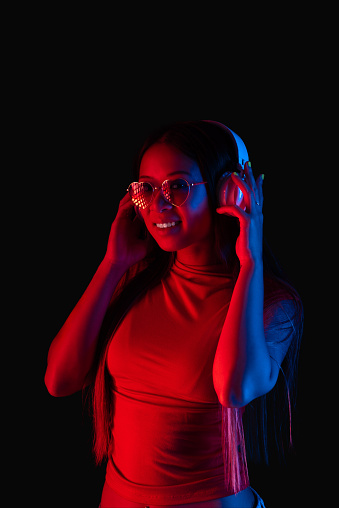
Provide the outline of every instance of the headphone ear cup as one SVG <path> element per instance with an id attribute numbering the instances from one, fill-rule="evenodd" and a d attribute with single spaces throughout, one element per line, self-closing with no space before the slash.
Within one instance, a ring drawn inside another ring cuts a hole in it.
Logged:
<path id="1" fill-rule="evenodd" d="M 225 172 L 220 178 L 218 182 L 216 190 L 217 190 L 217 198 L 218 206 L 225 206 L 227 205 L 226 196 L 228 184 L 231 174 L 230 172 Z"/>
<path id="2" fill-rule="evenodd" d="M 228 172 L 223 174 L 219 181 L 217 185 L 217 198 L 219 206 L 232 206 L 236 205 L 245 211 L 246 210 L 246 206 L 243 193 L 241 190 L 231 178 L 231 174 L 232 173 Z"/>

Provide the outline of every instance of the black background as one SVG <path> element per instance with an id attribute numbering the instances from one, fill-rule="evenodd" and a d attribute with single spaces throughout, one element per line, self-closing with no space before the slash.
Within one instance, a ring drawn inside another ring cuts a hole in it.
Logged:
<path id="1" fill-rule="evenodd" d="M 68 109 L 66 118 L 60 119 L 60 111 L 50 112 L 57 122 L 46 122 L 47 133 L 39 128 L 43 140 L 36 171 L 31 173 L 29 179 L 31 201 L 29 215 L 28 241 L 31 257 L 28 283 L 37 296 L 27 295 L 33 354 L 37 366 L 36 373 L 39 412 L 30 422 L 32 451 L 39 460 L 37 497 L 50 506 L 70 506 L 97 507 L 106 472 L 104 467 L 96 469 L 91 452 L 91 421 L 82 403 L 81 393 L 62 399 L 51 398 L 44 386 L 43 379 L 49 345 L 87 286 L 104 254 L 111 223 L 115 216 L 118 204 L 131 180 L 131 164 L 136 151 L 146 134 L 155 127 L 172 120 L 165 118 L 114 117 L 108 123 L 101 112 L 80 116 Z M 294 111 L 292 115 L 272 115 L 269 109 L 246 115 L 232 108 L 212 112 L 224 116 L 212 118 L 223 122 L 244 138 L 255 174 L 265 173 L 264 190 L 265 235 L 303 299 L 306 317 L 299 372 L 298 411 L 294 424 L 295 436 L 295 454 L 288 459 L 286 465 L 273 464 L 270 468 L 250 465 L 251 484 L 262 496 L 268 508 L 284 506 L 301 506 L 315 475 L 314 460 L 317 443 L 313 440 L 316 430 L 312 407 L 317 385 L 313 369 L 316 354 L 312 341 L 314 330 L 309 322 L 313 300 L 310 261 L 316 254 L 310 247 L 314 230 L 309 223 L 308 201 L 305 183 L 305 155 L 310 149 L 309 130 L 304 118 Z"/>
<path id="2" fill-rule="evenodd" d="M 70 8 L 19 6 L 6 17 L 3 59 L 3 132 L 4 168 L 2 172 L 3 234 L 2 251 L 5 307 L 3 333 L 3 422 L 10 431 L 2 434 L 6 475 L 5 487 L 13 506 L 72 507 L 97 508 L 105 474 L 104 468 L 95 468 L 91 452 L 91 423 L 79 394 L 56 400 L 48 394 L 43 381 L 49 345 L 87 286 L 104 255 L 110 227 L 131 176 L 131 163 L 140 143 L 151 129 L 186 114 L 189 119 L 197 114 L 224 122 L 245 140 L 255 174 L 265 173 L 264 194 L 265 235 L 304 300 L 305 326 L 299 369 L 298 414 L 294 424 L 296 453 L 284 467 L 274 464 L 269 468 L 250 465 L 251 482 L 265 500 L 266 508 L 317 506 L 319 494 L 335 490 L 335 483 L 327 476 L 333 459 L 332 439 L 335 432 L 328 425 L 334 415 L 333 379 L 327 380 L 324 373 L 337 374 L 327 366 L 336 323 L 337 314 L 333 301 L 336 231 L 330 220 L 336 217 L 329 205 L 335 204 L 336 140 L 330 137 L 336 122 L 332 98 L 334 36 L 327 19 L 331 12 L 317 7 L 290 11 L 286 5 L 260 11 L 258 4 L 239 17 L 210 8 L 209 34 L 196 19 L 183 18 L 165 4 L 163 10 L 149 16 L 151 26 L 147 26 L 145 4 L 130 6 L 127 13 L 114 3 L 113 13 L 94 11 L 93 6 Z M 174 38 L 181 50 L 176 52 Z M 322 498 L 318 506 L 327 505 Z"/>

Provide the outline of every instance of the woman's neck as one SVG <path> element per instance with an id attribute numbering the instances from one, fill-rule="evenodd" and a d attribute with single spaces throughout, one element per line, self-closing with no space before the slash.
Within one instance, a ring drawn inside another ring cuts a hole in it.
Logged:
<path id="1" fill-rule="evenodd" d="M 195 266 L 199 266 L 216 265 L 222 263 L 220 259 L 215 250 L 214 245 L 203 245 L 200 244 L 196 245 L 192 245 L 184 249 L 177 251 L 177 255 L 176 257 L 178 261 L 186 265 Z"/>

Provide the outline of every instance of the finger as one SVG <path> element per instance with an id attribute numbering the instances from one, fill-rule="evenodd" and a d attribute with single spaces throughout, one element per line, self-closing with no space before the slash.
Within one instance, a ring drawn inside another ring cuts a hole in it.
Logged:
<path id="1" fill-rule="evenodd" d="M 251 184 L 252 189 L 254 193 L 255 201 L 256 205 L 257 204 L 259 203 L 262 207 L 263 201 L 263 197 L 262 186 L 264 178 L 264 176 L 262 173 L 255 181 L 254 177 L 253 172 L 250 161 L 249 163 L 248 161 L 245 165 L 247 172 L 248 177 Z"/>
<path id="2" fill-rule="evenodd" d="M 123 206 L 123 205 L 132 201 L 130 195 L 128 191 L 120 201 L 119 206 Z"/>
<path id="3" fill-rule="evenodd" d="M 248 215 L 241 208 L 236 205 L 231 205 L 233 206 L 223 206 L 216 209 L 216 212 L 221 215 L 225 215 L 232 216 L 237 218 L 241 221 L 247 221 L 248 219 Z"/>
<path id="4" fill-rule="evenodd" d="M 231 177 L 235 184 L 240 188 L 243 193 L 246 207 L 247 211 L 251 209 L 251 200 L 252 190 L 246 182 L 239 177 L 237 173 L 232 173 Z"/>
<path id="5" fill-rule="evenodd" d="M 256 182 L 259 194 L 259 202 L 261 206 L 263 206 L 264 200 L 263 192 L 263 188 L 264 174 L 261 174 L 258 178 Z"/>
<path id="6" fill-rule="evenodd" d="M 134 206 L 135 206 L 130 197 L 128 195 L 128 199 L 126 196 L 119 203 L 118 213 L 117 215 L 122 218 L 133 218 L 134 216 Z"/>
<path id="7" fill-rule="evenodd" d="M 119 204 L 119 210 L 122 209 L 129 208 L 127 207 L 133 206 L 133 202 L 131 197 L 130 196 L 128 192 L 121 200 Z"/>
<path id="8" fill-rule="evenodd" d="M 251 165 L 252 164 L 248 161 L 245 165 L 246 174 L 249 180 L 248 179 L 251 188 L 254 194 L 254 201 L 256 205 L 261 204 L 260 193 L 259 186 L 258 185 L 258 181 L 259 180 L 255 181 Z"/>
<path id="9" fill-rule="evenodd" d="M 251 164 L 249 161 L 245 163 L 245 173 L 248 180 L 248 182 L 251 188 L 255 191 L 256 189 L 256 183 L 253 174 Z"/>

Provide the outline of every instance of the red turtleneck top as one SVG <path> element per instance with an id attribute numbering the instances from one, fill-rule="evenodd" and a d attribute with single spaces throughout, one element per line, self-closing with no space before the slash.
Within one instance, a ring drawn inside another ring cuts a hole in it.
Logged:
<path id="1" fill-rule="evenodd" d="M 113 396 L 114 400 L 113 446 L 107 469 L 106 482 L 121 496 L 132 501 L 159 504 L 177 504 L 187 502 L 199 502 L 231 495 L 225 486 L 222 444 L 222 422 L 221 407 L 214 388 L 212 376 L 213 361 L 233 290 L 233 280 L 223 273 L 220 266 L 190 267 L 176 261 L 166 278 L 136 303 L 123 320 L 112 339 L 108 352 L 107 365 L 114 382 Z M 241 490 L 248 488 L 248 478 L 245 472 Z"/>

